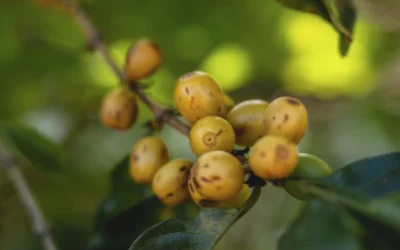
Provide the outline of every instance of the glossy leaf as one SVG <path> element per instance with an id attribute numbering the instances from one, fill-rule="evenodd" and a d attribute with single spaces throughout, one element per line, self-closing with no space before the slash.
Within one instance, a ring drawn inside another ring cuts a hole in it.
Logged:
<path id="1" fill-rule="evenodd" d="M 336 0 L 336 4 L 339 15 L 340 20 L 344 27 L 346 27 L 350 33 L 351 35 L 353 32 L 354 27 L 356 20 L 357 14 L 352 0 Z M 351 41 L 351 37 L 343 36 L 344 35 L 340 36 L 339 44 L 339 48 L 342 55 L 345 56 L 348 52 Z"/>
<path id="2" fill-rule="evenodd" d="M 326 202 L 318 200 L 312 200 L 306 204 L 301 213 L 280 238 L 278 244 L 278 250 L 334 250 L 338 249 L 345 250 L 359 250 L 363 249 L 358 231 L 354 224 L 353 219 L 348 213 L 337 208 Z"/>
<path id="3" fill-rule="evenodd" d="M 333 185 L 336 187 L 349 189 L 355 191 L 372 198 L 377 197 L 384 196 L 391 193 L 400 191 L 400 152 L 394 152 L 377 156 L 365 158 L 351 163 L 337 171 L 328 177 L 323 179 L 321 185 Z"/>
<path id="4" fill-rule="evenodd" d="M 257 201 L 261 191 L 261 187 L 254 187 L 252 194 L 242 208 L 207 208 L 201 209 L 199 214 L 193 218 L 175 218 L 160 223 L 152 227 L 144 233 L 134 242 L 130 248 L 130 250 L 135 250 L 139 249 L 143 250 L 150 249 L 186 249 L 199 250 L 212 249 L 229 228 L 249 210 Z"/>
<path id="5" fill-rule="evenodd" d="M 29 126 L 19 123 L 3 123 L 2 127 L 7 136 L 18 151 L 31 163 L 35 166 L 40 168 L 44 170 L 60 170 L 63 166 L 65 159 L 64 151 L 61 145 L 55 143 L 48 138 Z"/>

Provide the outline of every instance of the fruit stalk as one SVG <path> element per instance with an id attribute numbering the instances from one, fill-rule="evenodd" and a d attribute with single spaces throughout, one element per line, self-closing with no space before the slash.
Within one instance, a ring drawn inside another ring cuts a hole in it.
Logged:
<path id="1" fill-rule="evenodd" d="M 8 175 L 10 179 L 13 183 L 16 189 L 21 202 L 30 218 L 32 222 L 32 231 L 36 234 L 41 238 L 43 246 L 45 250 L 56 250 L 57 248 L 55 242 L 41 211 L 31 192 L 26 180 L 22 174 L 20 168 L 15 162 L 11 155 L 4 149 L 0 145 L 0 167 L 3 167 L 5 171 Z"/>
<path id="2" fill-rule="evenodd" d="M 155 116 L 156 120 L 161 123 L 170 125 L 183 134 L 187 136 L 189 135 L 190 127 L 181 121 L 170 111 L 157 104 L 150 100 L 144 91 L 140 88 L 136 82 L 128 81 L 124 73 L 118 66 L 111 56 L 106 45 L 102 40 L 99 32 L 86 13 L 80 6 L 71 0 L 59 0 L 70 9 L 75 20 L 80 27 L 87 40 L 88 48 L 96 50 L 101 54 L 105 61 L 119 79 L 121 84 L 128 83 L 132 91 L 136 93 L 139 98 L 151 109 Z"/>

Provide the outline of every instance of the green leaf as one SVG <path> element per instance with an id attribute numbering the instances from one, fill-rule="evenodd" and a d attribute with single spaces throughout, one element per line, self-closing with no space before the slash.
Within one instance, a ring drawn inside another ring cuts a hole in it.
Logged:
<path id="1" fill-rule="evenodd" d="M 261 191 L 261 187 L 254 187 L 251 195 L 242 208 L 203 208 L 197 216 L 193 218 L 175 218 L 157 224 L 149 229 L 144 233 L 131 245 L 130 250 L 163 249 L 192 249 L 199 250 L 212 249 L 231 226 L 246 213 L 247 213 L 256 202 L 257 201 Z"/>
<path id="2" fill-rule="evenodd" d="M 320 184 L 321 186 L 328 185 L 333 185 L 336 187 L 344 189 L 350 189 L 364 195 L 366 195 L 371 198 L 384 196 L 394 192 L 400 191 L 400 152 L 393 152 L 391 153 L 365 158 L 351 163 L 337 171 L 328 177 L 322 179 Z"/>
<path id="3" fill-rule="evenodd" d="M 340 36 L 339 45 L 339 50 L 342 56 L 344 56 L 347 54 L 352 38 L 353 29 L 356 19 L 356 9 L 351 0 L 283 0 L 275 0 L 287 7 L 296 10 L 308 13 L 315 14 L 319 16 L 332 25 L 334 29 L 338 32 Z"/>
<path id="4" fill-rule="evenodd" d="M 278 250 L 334 250 L 338 249 L 343 250 L 363 250 L 358 229 L 355 225 L 352 217 L 345 211 L 339 209 L 323 201 L 317 200 L 313 200 L 307 203 L 306 203 L 301 213 L 280 238 L 278 244 Z"/>
<path id="5" fill-rule="evenodd" d="M 28 160 L 35 166 L 40 168 L 44 170 L 60 170 L 63 166 L 65 159 L 64 151 L 61 145 L 55 143 L 34 129 L 26 125 L 19 123 L 9 122 L 11 123 L 2 123 L 1 126 L 7 136 L 18 151 Z"/>

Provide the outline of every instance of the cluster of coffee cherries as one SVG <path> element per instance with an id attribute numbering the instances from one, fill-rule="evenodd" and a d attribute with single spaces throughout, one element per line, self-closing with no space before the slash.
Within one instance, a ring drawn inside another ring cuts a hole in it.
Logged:
<path id="1" fill-rule="evenodd" d="M 130 157 L 130 174 L 135 183 L 150 184 L 154 193 L 166 206 L 175 207 L 190 198 L 193 202 L 202 207 L 241 207 L 250 195 L 252 183 L 248 182 L 250 177 L 265 181 L 277 181 L 287 178 L 293 174 L 299 161 L 299 155 L 297 146 L 304 136 L 308 127 L 308 116 L 306 108 L 301 101 L 293 97 L 285 96 L 269 101 L 258 99 L 247 100 L 236 104 L 228 94 L 224 93 L 216 80 L 208 73 L 201 71 L 194 71 L 182 75 L 175 84 L 173 96 L 177 110 L 190 126 L 189 142 L 192 151 L 197 157 L 194 162 L 181 158 L 171 159 L 168 147 L 162 139 L 154 135 L 143 137 L 133 147 Z M 129 129 L 134 123 L 138 114 L 136 94 L 126 87 L 122 87 L 109 93 L 104 97 L 101 113 L 103 123 L 112 128 L 122 130 Z M 155 43 L 149 40 L 141 40 L 131 46 L 128 52 L 124 72 L 129 81 L 134 82 L 147 77 L 154 73 L 162 62 L 161 50 Z"/>

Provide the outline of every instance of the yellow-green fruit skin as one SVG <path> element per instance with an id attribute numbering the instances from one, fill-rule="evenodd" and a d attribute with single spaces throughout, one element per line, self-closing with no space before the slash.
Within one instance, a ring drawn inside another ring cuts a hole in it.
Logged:
<path id="1" fill-rule="evenodd" d="M 237 195 L 230 199 L 219 202 L 221 203 L 216 207 L 225 208 L 238 208 L 242 207 L 247 200 L 250 196 L 251 194 L 251 190 L 247 184 L 243 184 L 243 185 L 240 191 Z"/>
<path id="2" fill-rule="evenodd" d="M 296 98 L 284 96 L 273 100 L 264 111 L 265 134 L 270 135 L 277 135 L 282 136 L 287 138 L 294 143 L 297 144 L 301 141 L 305 134 L 307 130 L 308 126 L 308 114 L 306 109 L 302 102 Z"/>
<path id="3" fill-rule="evenodd" d="M 122 89 L 114 90 L 108 93 L 103 99 L 100 116 L 103 124 L 113 129 L 125 131 L 132 127 L 137 118 L 138 111 L 137 106 L 137 98 L 135 94 L 127 89 L 123 88 Z"/>
<path id="4" fill-rule="evenodd" d="M 182 203 L 187 199 L 189 195 L 187 186 L 188 178 L 188 174 L 193 164 L 192 162 L 184 159 L 176 159 L 170 161 L 159 168 L 153 178 L 152 183 L 152 189 L 154 193 L 166 206 L 170 207 L 174 207 Z"/>
<path id="5" fill-rule="evenodd" d="M 244 182 L 244 169 L 238 159 L 224 151 L 211 151 L 204 154 L 198 158 L 193 167 L 191 173 L 191 181 L 197 191 L 204 197 L 209 200 L 223 201 L 232 198 L 238 194 Z"/>
<path id="6" fill-rule="evenodd" d="M 219 85 L 216 80 L 206 73 L 201 71 L 193 71 L 180 77 L 176 83 L 174 90 L 174 99 L 177 108 L 181 115 L 188 121 L 193 124 L 200 119 L 206 116 L 225 116 L 224 95 Z"/>
<path id="7" fill-rule="evenodd" d="M 193 126 L 190 131 L 189 138 L 190 145 L 193 152 L 197 157 L 207 152 L 215 150 L 220 150 L 230 152 L 234 149 L 235 141 L 235 136 L 234 131 L 232 127 L 229 122 L 222 118 L 217 116 L 206 116 L 197 121 Z"/>
<path id="8" fill-rule="evenodd" d="M 294 179 L 314 179 L 326 177 L 332 174 L 332 170 L 328 164 L 320 158 L 314 155 L 309 154 L 305 153 L 299 153 L 298 156 L 299 160 L 295 170 L 289 178 L 293 178 L 293 180 L 288 179 L 284 181 L 283 187 L 289 194 L 298 199 L 303 200 L 307 199 L 307 195 L 302 192 L 298 186 L 299 182 Z"/>
<path id="9" fill-rule="evenodd" d="M 161 166 L 169 161 L 169 152 L 167 147 L 163 140 L 156 136 L 148 136 L 141 139 L 136 143 L 131 152 L 130 159 L 130 174 L 133 180 L 138 183 L 147 184 L 151 182 L 156 172 Z"/>
<path id="10" fill-rule="evenodd" d="M 239 103 L 232 108 L 227 114 L 226 118 L 231 125 L 234 129 L 236 137 L 236 144 L 244 146 L 253 146 L 254 142 L 265 134 L 264 119 L 264 112 L 268 105 L 268 102 L 261 100 L 254 99 L 256 100 L 249 100 Z"/>
<path id="11" fill-rule="evenodd" d="M 298 162 L 298 151 L 297 146 L 285 138 L 283 137 L 272 135 L 267 135 L 257 140 L 250 150 L 249 155 L 249 167 L 255 175 L 265 180 L 277 180 L 286 178 L 293 173 Z"/>
<path id="12" fill-rule="evenodd" d="M 162 62 L 162 54 L 160 49 L 158 45 L 153 41 L 146 39 L 141 39 L 130 47 L 127 54 L 126 59 L 126 63 L 124 69 L 126 77 L 131 81 L 136 81 L 147 77 L 154 73 L 160 66 Z"/>

